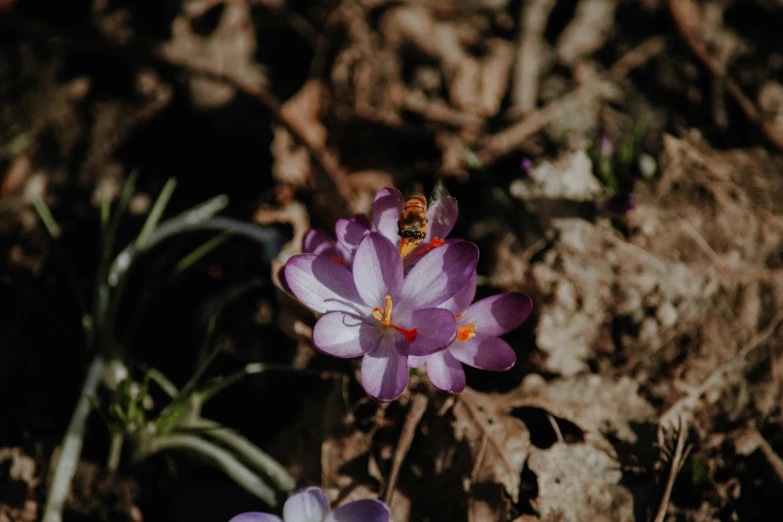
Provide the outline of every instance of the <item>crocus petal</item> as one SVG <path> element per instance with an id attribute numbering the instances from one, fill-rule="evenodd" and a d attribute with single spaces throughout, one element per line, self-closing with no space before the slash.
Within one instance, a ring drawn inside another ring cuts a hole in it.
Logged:
<path id="1" fill-rule="evenodd" d="M 321 314 L 333 311 L 342 311 L 354 313 L 361 315 L 364 306 L 354 284 L 351 272 L 343 266 L 325 256 L 313 254 L 301 254 L 292 257 L 285 265 L 284 272 L 286 283 L 296 297 L 306 306 Z"/>
<path id="2" fill-rule="evenodd" d="M 365 355 L 362 360 L 361 371 L 361 379 L 363 387 L 369 395 L 381 402 L 389 402 L 397 398 L 404 390 L 407 385 L 408 377 L 407 357 L 404 353 L 408 343 L 403 334 L 395 330 L 391 330 L 382 336 L 378 349 Z"/>
<path id="3" fill-rule="evenodd" d="M 332 256 L 338 254 L 336 242 L 333 238 L 328 235 L 325 231 L 317 229 L 309 229 L 303 238 L 302 249 L 302 253 L 323 254 L 321 255 Z"/>
<path id="4" fill-rule="evenodd" d="M 378 324 L 372 324 L 353 314 L 341 312 L 331 312 L 320 318 L 313 329 L 313 343 L 317 349 L 329 355 L 341 358 L 348 358 L 357 357 L 377 349 L 382 332 Z"/>
<path id="5" fill-rule="evenodd" d="M 407 353 L 411 355 L 424 356 L 434 353 L 449 346 L 456 339 L 457 323 L 452 312 L 439 308 L 428 308 L 414 311 L 401 323 L 405 329 L 416 329 L 417 333 L 415 340 L 409 344 Z"/>
<path id="6" fill-rule="evenodd" d="M 451 349 L 433 355 L 427 359 L 427 374 L 430 380 L 435 387 L 443 391 L 454 394 L 460 393 L 464 390 L 466 383 L 466 377 L 461 363 L 450 353 Z"/>
<path id="7" fill-rule="evenodd" d="M 354 258 L 353 273 L 354 282 L 359 294 L 365 303 L 371 307 L 379 307 L 383 309 L 385 295 L 391 295 L 393 303 L 396 301 L 403 283 L 403 271 L 402 262 L 397 249 L 392 242 L 379 233 L 370 233 L 362 241 L 357 250 Z"/>
<path id="8" fill-rule="evenodd" d="M 283 520 L 276 516 L 267 513 L 255 512 L 246 512 L 238 515 L 232 518 L 229 522 L 283 522 Z"/>
<path id="9" fill-rule="evenodd" d="M 427 362 L 427 361 L 432 355 L 425 356 L 421 356 L 409 355 L 407 362 L 409 368 L 419 368 Z"/>
<path id="10" fill-rule="evenodd" d="M 422 244 L 427 244 L 436 237 L 443 239 L 450 233 L 453 228 L 458 216 L 458 204 L 455 198 L 448 196 L 437 199 L 425 212 L 428 222 L 428 230 Z"/>
<path id="11" fill-rule="evenodd" d="M 354 256 L 359 244 L 366 234 L 370 232 L 371 228 L 371 223 L 368 217 L 363 215 L 359 215 L 351 219 L 339 219 L 335 226 L 335 230 L 338 243 L 348 252 L 351 258 Z"/>
<path id="12" fill-rule="evenodd" d="M 459 324 L 475 324 L 477 333 L 489 336 L 496 336 L 504 334 L 516 328 L 526 320 L 532 311 L 532 300 L 527 296 L 520 293 L 506 293 L 489 297 L 472 304 L 465 315 L 459 319 Z"/>
<path id="13" fill-rule="evenodd" d="M 385 188 L 377 193 L 373 203 L 372 216 L 376 231 L 382 234 L 389 239 L 396 245 L 399 245 L 398 224 L 402 210 L 404 199 L 403 194 L 398 190 L 394 188 Z"/>
<path id="14" fill-rule="evenodd" d="M 286 522 L 323 522 L 330 512 L 330 508 L 328 499 L 325 493 L 319 487 L 309 487 L 301 490 L 290 497 L 286 502 L 283 509 L 283 517 Z"/>
<path id="15" fill-rule="evenodd" d="M 516 356 L 510 345 L 504 340 L 494 336 L 479 335 L 464 342 L 456 342 L 448 349 L 449 353 L 463 364 L 484 370 L 497 371 L 509 370 L 515 364 Z"/>
<path id="16" fill-rule="evenodd" d="M 457 315 L 467 311 L 475 296 L 477 285 L 477 273 L 474 271 L 467 285 L 450 299 L 438 307 L 446 309 Z"/>
<path id="17" fill-rule="evenodd" d="M 463 241 L 455 241 L 433 249 L 422 256 L 421 260 L 413 267 L 405 278 L 400 296 L 400 307 L 409 310 L 437 307 L 451 298 L 468 284 L 475 270 L 478 260 L 478 249 L 474 244 Z"/>
<path id="18" fill-rule="evenodd" d="M 390 518 L 390 509 L 386 504 L 378 500 L 372 499 L 367 499 L 349 503 L 339 508 L 327 517 L 326 522 L 388 522 Z"/>

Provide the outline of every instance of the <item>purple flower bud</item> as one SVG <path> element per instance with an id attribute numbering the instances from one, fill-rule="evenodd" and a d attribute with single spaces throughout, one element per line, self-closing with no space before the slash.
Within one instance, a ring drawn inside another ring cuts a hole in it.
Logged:
<path id="1" fill-rule="evenodd" d="M 527 174 L 532 167 L 533 163 L 531 159 L 527 157 L 526 157 L 522 159 L 520 166 L 521 169 L 524 174 Z"/>
<path id="2" fill-rule="evenodd" d="M 629 192 L 618 192 L 604 200 L 601 206 L 601 211 L 605 214 L 612 217 L 621 217 L 637 207 L 633 194 Z"/>
<path id="3" fill-rule="evenodd" d="M 390 518 L 390 509 L 386 504 L 378 500 L 372 499 L 360 500 L 348 503 L 331 513 L 328 499 L 324 491 L 317 487 L 308 487 L 294 493 L 286 502 L 283 511 L 283 519 L 271 514 L 258 512 L 251 512 L 243 513 L 232 518 L 230 522 L 388 522 Z"/>

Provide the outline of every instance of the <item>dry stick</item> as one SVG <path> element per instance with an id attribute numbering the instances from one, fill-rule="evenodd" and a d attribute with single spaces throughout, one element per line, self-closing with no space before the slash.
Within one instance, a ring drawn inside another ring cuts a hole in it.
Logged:
<path id="1" fill-rule="evenodd" d="M 712 75 L 722 82 L 724 87 L 743 111 L 749 120 L 758 125 L 769 140 L 779 149 L 783 150 L 783 127 L 776 124 L 774 120 L 766 120 L 762 118 L 758 110 L 751 100 L 745 95 L 733 80 L 729 77 L 718 61 L 711 57 L 704 44 L 696 34 L 697 29 L 692 23 L 699 20 L 699 6 L 690 0 L 668 0 L 668 6 L 680 35 L 693 53 L 709 70 Z"/>
<path id="2" fill-rule="evenodd" d="M 518 110 L 522 114 L 526 114 L 534 109 L 538 98 L 538 91 L 543 59 L 543 48 L 544 32 L 551 12 L 556 4 L 556 0 L 534 0 L 523 4 L 520 10 L 519 29 L 519 39 L 511 93 L 512 103 L 512 110 Z"/>
<path id="3" fill-rule="evenodd" d="M 608 71 L 588 81 L 570 93 L 531 113 L 528 117 L 497 133 L 484 140 L 477 155 L 482 164 L 488 165 L 498 158 L 508 154 L 520 147 L 523 141 L 540 130 L 559 114 L 562 106 L 574 99 L 585 97 L 599 88 L 602 83 L 606 81 L 616 82 L 623 78 L 632 70 L 642 65 L 665 50 L 666 44 L 664 36 L 657 36 L 647 40 L 621 57 Z"/>
<path id="4" fill-rule="evenodd" d="M 755 426 L 751 427 L 758 441 L 760 450 L 772 468 L 781 483 L 783 483 L 783 461 L 774 450 L 763 435 L 758 430 Z"/>
<path id="5" fill-rule="evenodd" d="M 405 421 L 402 431 L 393 459 L 392 468 L 384 497 L 384 501 L 387 505 L 391 505 L 391 501 L 394 493 L 396 484 L 402 464 L 414 438 L 417 427 L 426 410 L 428 403 L 428 398 L 422 394 L 414 394 L 411 406 Z"/>
<path id="6" fill-rule="evenodd" d="M 774 334 L 775 330 L 783 320 L 783 308 L 780 308 L 766 327 L 755 335 L 745 344 L 734 358 L 722 365 L 706 378 L 701 385 L 690 391 L 676 402 L 660 416 L 659 424 L 666 425 L 668 420 L 681 417 L 682 411 L 689 407 L 694 407 L 701 396 L 721 381 L 725 375 L 744 366 L 747 355 Z"/>
<path id="7" fill-rule="evenodd" d="M 663 522 L 668 508 L 669 501 L 677 475 L 681 469 L 686 455 L 685 444 L 687 429 L 687 425 L 683 429 L 682 422 L 682 418 L 680 418 L 680 425 L 678 431 L 678 436 L 675 451 L 670 462 L 670 469 L 669 474 L 663 495 L 656 515 L 653 522 Z"/>

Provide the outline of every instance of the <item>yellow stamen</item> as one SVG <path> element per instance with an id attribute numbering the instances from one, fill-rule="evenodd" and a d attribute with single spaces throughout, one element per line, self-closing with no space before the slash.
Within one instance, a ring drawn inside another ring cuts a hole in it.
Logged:
<path id="1" fill-rule="evenodd" d="M 477 336 L 475 332 L 477 325 L 475 324 L 466 324 L 458 327 L 456 341 L 459 342 L 464 342 Z"/>
<path id="2" fill-rule="evenodd" d="M 467 310 L 455 315 L 455 319 L 457 319 L 461 318 L 466 315 L 467 311 Z"/>
<path id="3" fill-rule="evenodd" d="M 385 306 L 383 310 L 379 307 L 373 308 L 372 315 L 380 322 L 383 327 L 390 327 L 402 333 L 409 342 L 413 342 L 417 336 L 417 329 L 406 330 L 396 325 L 392 324 L 392 311 L 393 307 L 391 295 L 385 295 Z"/>

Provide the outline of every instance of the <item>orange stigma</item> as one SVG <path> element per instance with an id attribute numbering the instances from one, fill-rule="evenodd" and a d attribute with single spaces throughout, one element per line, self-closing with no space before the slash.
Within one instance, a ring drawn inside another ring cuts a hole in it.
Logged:
<path id="1" fill-rule="evenodd" d="M 413 342 L 416 338 L 418 333 L 416 328 L 407 330 L 396 325 L 392 324 L 392 311 L 393 307 L 391 295 L 385 295 L 385 304 L 384 309 L 377 307 L 373 308 L 372 314 L 380 323 L 384 327 L 390 327 L 398 331 L 403 334 L 408 342 Z"/>
<path id="2" fill-rule="evenodd" d="M 335 261 L 336 262 L 341 265 L 345 265 L 344 261 L 336 256 L 329 256 L 331 260 Z"/>
<path id="3" fill-rule="evenodd" d="M 456 341 L 459 342 L 464 342 L 477 336 L 475 330 L 477 326 L 476 324 L 466 324 L 458 327 Z"/>
<path id="4" fill-rule="evenodd" d="M 431 242 L 424 247 L 417 251 L 411 254 L 406 257 L 404 257 L 403 261 L 407 261 L 421 255 L 435 247 L 443 245 L 445 241 L 435 237 Z"/>

